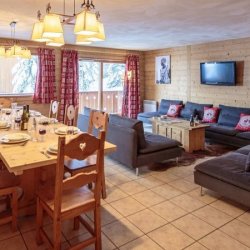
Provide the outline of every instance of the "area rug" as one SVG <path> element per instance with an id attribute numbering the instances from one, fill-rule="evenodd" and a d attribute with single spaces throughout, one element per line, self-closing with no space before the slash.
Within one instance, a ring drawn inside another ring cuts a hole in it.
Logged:
<path id="1" fill-rule="evenodd" d="M 179 159 L 178 164 L 180 166 L 189 166 L 195 163 L 197 159 L 201 159 L 206 157 L 210 157 L 219 156 L 234 150 L 237 148 L 231 146 L 219 144 L 211 143 L 206 143 L 205 146 L 205 150 L 202 150 L 196 151 L 192 153 L 188 153 L 183 151 L 182 155 Z M 171 160 L 159 163 L 155 163 L 150 166 L 149 169 L 153 171 L 162 171 L 166 170 L 166 168 L 177 166 L 176 160 L 174 159 L 172 160 Z"/>

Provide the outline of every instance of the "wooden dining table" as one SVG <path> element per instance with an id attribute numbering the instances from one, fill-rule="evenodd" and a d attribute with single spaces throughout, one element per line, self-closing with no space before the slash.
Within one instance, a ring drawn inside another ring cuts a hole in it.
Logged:
<path id="1" fill-rule="evenodd" d="M 46 128 L 47 133 L 46 133 L 44 141 L 37 141 L 29 140 L 26 144 L 22 143 L 9 144 L 5 143 L 0 143 L 0 158 L 4 165 L 10 173 L 20 176 L 21 182 L 20 186 L 23 191 L 23 196 L 19 203 L 19 214 L 23 214 L 25 215 L 34 213 L 35 199 L 35 192 L 39 185 L 44 183 L 55 176 L 55 165 L 57 161 L 57 154 L 47 154 L 47 149 L 51 146 L 57 144 L 59 135 L 54 132 L 56 128 L 66 125 L 58 124 L 54 125 L 47 125 Z M 104 152 L 106 154 L 116 151 L 116 145 L 113 144 L 106 141 L 105 143 Z M 27 132 L 10 129 L 8 130 L 0 129 L 0 138 L 4 135 L 11 133 L 29 133 Z M 66 136 L 66 141 L 71 139 L 77 135 L 60 135 L 62 136 Z"/>

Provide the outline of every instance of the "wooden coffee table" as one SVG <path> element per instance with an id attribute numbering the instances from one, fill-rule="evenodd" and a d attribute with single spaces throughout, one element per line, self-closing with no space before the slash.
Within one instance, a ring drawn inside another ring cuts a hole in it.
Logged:
<path id="1" fill-rule="evenodd" d="M 152 118 L 153 133 L 168 137 L 169 138 L 176 140 L 182 143 L 182 145 L 186 152 L 192 153 L 194 151 L 200 150 L 204 150 L 205 144 L 205 128 L 209 126 L 210 125 L 204 124 L 198 124 L 195 126 L 191 127 L 189 121 L 179 119 L 171 118 L 164 119 L 158 118 Z"/>

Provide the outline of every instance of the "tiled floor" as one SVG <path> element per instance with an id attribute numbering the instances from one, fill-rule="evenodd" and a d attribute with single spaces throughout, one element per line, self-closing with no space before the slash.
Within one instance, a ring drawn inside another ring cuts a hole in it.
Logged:
<path id="1" fill-rule="evenodd" d="M 206 249 L 225 250 L 230 249 L 235 250 L 250 249 L 250 211 L 246 208 L 222 198 L 213 192 L 206 190 L 205 195 L 200 197 L 200 188 L 193 181 L 193 171 L 194 165 L 174 167 L 163 171 L 153 171 L 146 168 L 142 169 L 139 177 L 135 176 L 135 172 L 107 158 L 105 159 L 106 179 L 108 198 L 102 201 L 102 238 L 104 250 L 120 249 L 125 250 L 151 250 L 166 249 L 173 250 L 178 249 L 199 250 Z M 19 229 L 17 233 L 12 233 L 9 225 L 0 226 L 0 249 L 10 250 L 39 249 L 37 250 L 47 249 L 45 245 L 37 246 L 35 242 L 35 217 L 28 217 L 19 219 Z M 78 231 L 72 231 L 72 222 L 67 222 L 63 224 L 62 236 L 63 242 L 62 249 L 66 249 L 71 245 L 87 237 L 86 229 L 82 228 Z M 47 224 L 47 231 L 51 233 L 51 225 L 48 219 Z M 92 220 L 92 215 L 88 214 L 88 219 Z M 196 163 L 202 161 L 205 159 L 199 159 Z M 91 245 L 88 249 L 95 249 Z"/>

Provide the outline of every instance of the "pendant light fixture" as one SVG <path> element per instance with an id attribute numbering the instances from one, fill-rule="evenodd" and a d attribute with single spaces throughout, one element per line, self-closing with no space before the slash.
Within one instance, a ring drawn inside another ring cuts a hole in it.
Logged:
<path id="1" fill-rule="evenodd" d="M 28 59 L 32 58 L 31 57 L 31 53 L 29 49 L 24 47 L 19 46 L 17 40 L 15 40 L 15 28 L 17 23 L 16 21 L 12 21 L 10 24 L 11 28 L 11 38 L 13 39 L 12 46 L 0 46 L 0 56 L 11 57 L 18 57 Z"/>
<path id="2" fill-rule="evenodd" d="M 63 30 L 62 25 L 74 25 L 74 33 L 76 36 L 76 44 L 83 45 L 89 44 L 92 42 L 101 41 L 105 41 L 104 25 L 99 21 L 100 16 L 99 12 L 94 12 L 96 6 L 93 4 L 93 0 L 84 0 L 81 6 L 83 9 L 80 13 L 76 14 L 75 11 L 75 0 L 74 1 L 74 13 L 71 15 L 65 15 L 65 0 L 64 1 L 64 8 L 63 14 L 56 14 L 51 12 L 51 6 L 49 3 L 46 8 L 46 14 L 43 20 L 41 18 L 41 14 L 38 10 L 38 21 L 34 24 L 31 40 L 39 42 L 46 42 L 47 45 L 56 46 L 60 46 L 64 45 Z"/>

